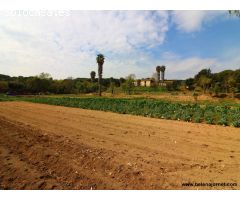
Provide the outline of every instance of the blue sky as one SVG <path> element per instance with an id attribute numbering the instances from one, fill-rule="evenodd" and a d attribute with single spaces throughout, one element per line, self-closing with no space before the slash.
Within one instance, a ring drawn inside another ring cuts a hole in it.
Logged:
<path id="1" fill-rule="evenodd" d="M 97 65 L 95 61 L 96 54 L 100 52 L 106 56 L 103 74 L 104 77 L 125 77 L 129 74 L 133 73 L 138 78 L 151 77 L 155 71 L 156 65 L 164 65 L 167 67 L 166 72 L 166 79 L 181 79 L 193 76 L 204 67 L 210 67 L 214 73 L 226 69 L 240 69 L 240 18 L 229 16 L 228 11 L 66 11 L 65 15 L 59 16 L 58 11 L 52 11 L 55 16 L 44 16 L 37 11 L 29 11 L 30 14 L 17 16 L 12 13 L 2 11 L 0 14 L 0 73 L 15 76 L 21 75 L 26 76 L 36 75 L 42 72 L 49 72 L 54 78 L 79 77 L 89 77 L 89 73 L 93 70 L 97 71 Z"/>
<path id="2" fill-rule="evenodd" d="M 194 56 L 209 57 L 221 57 L 225 50 L 235 48 L 239 48 L 240 42 L 239 35 L 240 37 L 240 20 L 224 20 L 224 21 L 220 19 L 220 21 L 215 21 L 209 24 L 205 24 L 203 29 L 197 32 L 189 33 L 181 32 L 177 30 L 175 26 L 172 26 L 167 35 L 166 40 L 162 47 L 166 51 L 173 51 L 180 55 L 184 57 Z"/>

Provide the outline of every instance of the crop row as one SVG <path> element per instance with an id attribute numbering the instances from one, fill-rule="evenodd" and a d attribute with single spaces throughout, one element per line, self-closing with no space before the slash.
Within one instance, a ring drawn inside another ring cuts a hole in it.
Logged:
<path id="1" fill-rule="evenodd" d="M 126 114 L 141 115 L 143 116 L 157 118 L 173 120 L 179 120 L 198 123 L 217 124 L 225 126 L 229 126 L 240 127 L 240 107 L 218 106 L 208 105 L 190 104 L 186 104 L 169 102 L 160 100 L 140 99 L 124 99 L 102 98 L 73 98 L 69 97 L 57 98 L 36 97 L 34 98 L 27 98 L 24 100 L 32 102 L 63 106 L 105 111 L 110 111 L 118 113 Z"/>

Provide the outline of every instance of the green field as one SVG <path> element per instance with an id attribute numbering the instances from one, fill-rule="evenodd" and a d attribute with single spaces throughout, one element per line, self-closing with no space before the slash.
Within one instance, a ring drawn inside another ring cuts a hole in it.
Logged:
<path id="1" fill-rule="evenodd" d="M 186 103 L 168 102 L 170 101 L 138 98 L 132 98 L 130 99 L 126 98 L 84 97 L 86 98 L 66 97 L 43 97 L 39 96 L 33 97 L 8 97 L 0 96 L 0 101 L 16 101 L 14 100 L 26 101 L 36 103 L 40 103 L 70 107 L 74 107 L 78 108 L 95 110 L 108 111 L 124 114 L 141 115 L 141 116 L 157 118 L 172 120 L 178 120 L 199 123 L 216 124 L 225 126 L 229 126 L 240 127 L 240 107 L 226 104 L 206 104 Z"/>

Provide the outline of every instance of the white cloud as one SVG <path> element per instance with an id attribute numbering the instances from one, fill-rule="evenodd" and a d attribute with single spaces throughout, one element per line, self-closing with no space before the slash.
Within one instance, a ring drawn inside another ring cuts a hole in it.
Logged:
<path id="1" fill-rule="evenodd" d="M 188 57 L 184 58 L 179 55 L 178 55 L 173 52 L 167 52 L 163 53 L 162 59 L 157 60 L 151 64 L 153 65 L 151 66 L 155 66 L 160 63 L 163 65 L 167 66 L 166 69 L 166 78 L 169 79 L 185 79 L 191 77 L 195 75 L 201 70 L 205 68 L 210 68 L 213 73 L 215 73 L 228 69 L 236 70 L 234 69 L 240 69 L 240 57 L 238 56 L 240 53 L 240 48 L 236 49 L 232 49 L 224 51 L 225 55 L 220 58 L 208 57 L 202 58 L 204 57 Z"/>
<path id="2" fill-rule="evenodd" d="M 1 73 L 13 75 L 34 75 L 43 71 L 51 73 L 55 78 L 63 78 L 70 75 L 74 77 L 85 76 L 89 76 L 89 71 L 96 67 L 95 58 L 97 51 L 106 54 L 106 75 L 110 75 L 113 71 L 108 67 L 121 68 L 121 73 L 117 76 L 126 75 L 126 68 L 130 67 L 137 68 L 131 61 L 141 47 L 147 48 L 151 48 L 164 42 L 165 35 L 168 29 L 168 13 L 163 11 L 158 11 L 154 12 L 150 11 L 72 11 L 70 16 L 60 17 L 30 17 L 24 16 L 20 17 L 12 16 L 1 16 L 0 21 L 0 42 L 2 47 L 0 50 L 0 65 Z M 125 56 L 126 60 L 120 62 L 118 58 L 124 58 Z"/>
<path id="3" fill-rule="evenodd" d="M 204 68 L 208 68 L 215 69 L 218 64 L 218 60 L 213 58 L 205 58 L 195 57 L 191 57 L 189 58 L 185 58 L 173 60 L 167 60 L 165 61 L 168 71 L 168 73 L 166 70 L 166 75 L 167 75 L 169 79 L 183 79 L 187 78 L 192 77 L 196 74 L 202 69 Z"/>
<path id="4" fill-rule="evenodd" d="M 60 17 L 28 17 L 0 16 L 0 73 L 17 76 L 20 75 L 28 76 L 38 74 L 42 72 L 49 72 L 54 78 L 79 77 L 89 77 L 90 71 L 97 70 L 95 58 L 96 54 L 100 52 L 106 55 L 106 61 L 104 65 L 103 77 L 124 77 L 131 73 L 136 74 L 138 78 L 147 77 L 151 77 L 153 72 L 155 72 L 155 66 L 163 64 L 167 66 L 166 75 L 168 79 L 176 79 L 187 78 L 194 75 L 203 67 L 212 67 L 217 70 L 222 69 L 224 64 L 226 67 L 230 60 L 234 67 L 239 63 L 239 51 L 234 54 L 236 58 L 231 57 L 232 53 L 221 62 L 214 58 L 203 58 L 197 57 L 183 58 L 175 53 L 169 51 L 164 53 L 157 58 L 151 55 L 150 50 L 163 44 L 169 27 L 169 13 L 161 11 L 72 11 L 70 16 Z M 205 22 L 213 20 L 223 12 L 203 11 L 171 11 L 172 20 L 179 30 L 186 32 L 191 32 L 201 30 Z"/>
<path id="5" fill-rule="evenodd" d="M 198 10 L 200 11 L 172 11 L 171 14 L 173 23 L 175 23 L 177 27 L 180 31 L 186 32 L 190 33 L 188 32 L 200 31 L 202 28 L 205 22 L 208 22 L 218 18 L 219 20 L 220 16 L 223 16 L 227 14 L 227 11 L 202 11 Z"/>

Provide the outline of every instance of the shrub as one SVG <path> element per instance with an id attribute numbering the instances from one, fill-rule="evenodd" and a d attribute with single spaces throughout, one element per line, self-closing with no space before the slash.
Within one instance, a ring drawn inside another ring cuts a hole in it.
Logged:
<path id="1" fill-rule="evenodd" d="M 235 127 L 240 127 L 240 120 L 236 121 L 235 121 L 231 124 Z"/>
<path id="2" fill-rule="evenodd" d="M 199 100 L 198 99 L 199 94 L 195 92 L 194 91 L 193 96 L 195 101 Z"/>
<path id="3" fill-rule="evenodd" d="M 228 125 L 227 120 L 226 118 L 221 118 L 218 123 L 220 125 L 228 126 L 226 125 Z"/>
<path id="4" fill-rule="evenodd" d="M 198 116 L 194 118 L 194 122 L 196 123 L 200 123 L 201 122 L 201 118 L 202 117 Z"/>
<path id="5" fill-rule="evenodd" d="M 211 117 L 206 117 L 206 119 L 205 119 L 208 125 L 209 124 L 213 124 L 214 123 L 214 119 Z"/>

